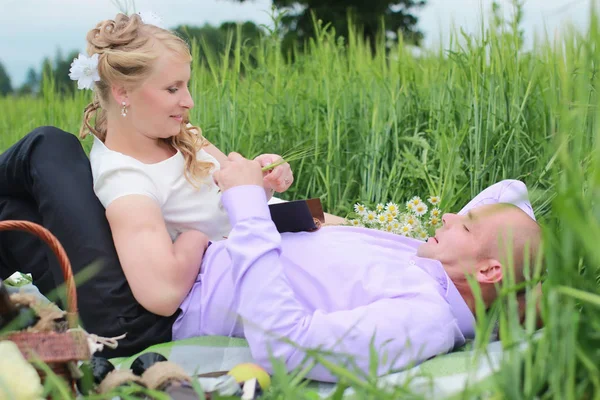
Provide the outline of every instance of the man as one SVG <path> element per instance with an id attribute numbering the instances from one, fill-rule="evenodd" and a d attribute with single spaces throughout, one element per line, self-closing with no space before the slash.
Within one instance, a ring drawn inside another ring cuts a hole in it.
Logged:
<path id="1" fill-rule="evenodd" d="M 487 307 L 497 296 L 496 287 L 505 277 L 510 263 L 514 261 L 516 274 L 522 276 L 523 257 L 518 255 L 524 248 L 536 252 L 540 234 L 527 198 L 527 188 L 519 181 L 504 181 L 485 190 L 457 215 L 447 214 L 443 216 L 444 225 L 428 243 L 375 230 L 347 227 L 325 227 L 314 233 L 279 234 L 271 220 L 264 192 L 261 188 L 262 175 L 259 164 L 232 152 L 228 162 L 213 176 L 223 192 L 222 203 L 228 212 L 233 229 L 228 240 L 211 244 L 205 254 L 197 281 L 180 307 L 181 311 L 173 327 L 173 339 L 203 335 L 229 335 L 246 337 L 255 361 L 269 369 L 272 357 L 282 360 L 290 370 L 303 365 L 307 349 L 320 349 L 328 353 L 327 360 L 367 373 L 372 343 L 379 356 L 378 373 L 383 374 L 452 350 L 474 336 L 474 299 L 465 276 L 472 275 L 480 286 Z M 323 364 L 316 364 L 306 377 L 324 381 L 336 381 Z M 503 254 L 512 246 L 516 257 L 509 261 Z M 514 203 L 501 208 L 498 203 Z"/>

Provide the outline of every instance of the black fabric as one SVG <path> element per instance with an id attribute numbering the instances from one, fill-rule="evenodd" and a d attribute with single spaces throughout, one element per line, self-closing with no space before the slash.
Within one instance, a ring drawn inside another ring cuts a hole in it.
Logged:
<path id="1" fill-rule="evenodd" d="M 105 348 L 102 355 L 106 357 L 125 356 L 136 353 L 151 345 L 171 340 L 171 328 L 176 315 L 166 318 L 155 315 L 142 308 L 136 301 L 127 282 L 118 260 L 109 225 L 105 217 L 105 210 L 93 192 L 92 176 L 89 161 L 76 136 L 54 127 L 40 127 L 33 131 L 0 155 L 0 220 L 24 219 L 41 224 L 53 233 L 62 244 L 72 264 L 73 273 L 77 275 L 93 263 L 98 263 L 99 268 L 91 278 L 77 286 L 78 305 L 83 327 L 90 333 L 111 337 L 127 333 L 127 337 L 119 342 L 119 347 L 115 350 Z M 46 244 L 29 233 L 12 232 L 0 232 L 0 276 L 5 277 L 17 270 L 32 274 L 35 284 L 45 294 L 64 282 L 63 275 L 57 260 Z"/>
<path id="2" fill-rule="evenodd" d="M 37 287 L 42 294 L 48 296 L 57 286 L 51 272 L 48 268 L 46 252 L 42 251 L 44 244 L 38 237 L 29 233 L 17 231 L 0 231 L 0 278 L 4 280 L 10 276 L 19 265 L 19 271 L 26 271 L 31 274 Z M 41 225 L 41 218 L 38 213 L 33 202 L 14 197 L 0 197 L 0 220 L 25 220 Z"/>

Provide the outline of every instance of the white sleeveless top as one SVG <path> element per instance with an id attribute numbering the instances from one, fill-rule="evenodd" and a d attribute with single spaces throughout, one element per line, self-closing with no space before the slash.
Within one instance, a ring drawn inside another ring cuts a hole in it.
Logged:
<path id="1" fill-rule="evenodd" d="M 229 234 L 231 228 L 227 214 L 221 204 L 221 196 L 218 186 L 213 182 L 212 173 L 220 169 L 220 163 L 203 149 L 197 151 L 197 160 L 212 162 L 215 166 L 197 189 L 187 181 L 184 175 L 184 157 L 179 151 L 173 156 L 156 164 L 145 164 L 133 158 L 107 148 L 104 143 L 94 136 L 94 142 L 90 154 L 90 160 L 93 177 L 93 185 L 95 193 L 105 209 L 116 199 L 131 194 L 145 195 L 155 201 L 161 209 L 169 233 L 173 241 L 184 231 L 193 229 L 203 232 L 213 241 L 221 240 Z"/>

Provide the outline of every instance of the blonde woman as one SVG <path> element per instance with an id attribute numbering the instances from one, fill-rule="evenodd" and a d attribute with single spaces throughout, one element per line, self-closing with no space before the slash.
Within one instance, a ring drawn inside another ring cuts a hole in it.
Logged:
<path id="1" fill-rule="evenodd" d="M 227 161 L 226 156 L 203 136 L 201 130 L 189 123 L 189 110 L 195 105 L 188 88 L 192 58 L 187 43 L 161 26 L 153 16 L 118 14 L 114 19 L 101 22 L 87 34 L 87 55 L 80 55 L 72 64 L 70 75 L 80 89 L 94 89 L 93 101 L 85 108 L 80 134 L 83 139 L 90 133 L 94 135 L 89 161 L 75 136 L 54 127 L 41 127 L 34 130 L 0 156 L 0 219 L 25 219 L 42 224 L 56 235 L 65 248 L 76 274 L 95 262 L 101 262 L 92 278 L 78 285 L 80 315 L 86 330 L 104 336 L 127 334 L 116 349 L 105 348 L 103 355 L 112 357 L 135 353 L 153 344 L 171 340 L 171 329 L 180 312 L 179 307 L 198 276 L 202 256 L 209 243 L 223 239 L 231 230 L 227 213 L 221 205 L 221 194 L 212 177 Z M 0 275 L 4 278 L 16 270 L 33 273 L 35 283 L 43 286 L 43 293 L 48 293 L 62 282 L 62 273 L 54 258 L 37 239 L 20 233 L 4 232 L 0 234 Z M 264 175 L 263 184 L 266 199 L 289 188 L 295 180 L 290 167 L 286 162 Z M 281 158 L 276 154 L 262 154 L 255 159 L 262 167 Z M 330 215 L 326 214 L 326 223 L 338 222 Z"/>
<path id="2" fill-rule="evenodd" d="M 86 107 L 80 135 L 83 139 L 89 131 L 95 136 L 90 158 L 95 192 L 105 209 L 123 271 L 136 299 L 144 308 L 158 315 L 169 316 L 174 314 L 196 278 L 203 253 L 209 242 L 225 239 L 231 229 L 226 212 L 220 204 L 221 194 L 211 175 L 227 160 L 225 155 L 203 137 L 201 131 L 189 123 L 188 114 L 194 103 L 188 88 L 192 58 L 187 44 L 175 34 L 152 23 L 145 23 L 143 16 L 118 14 L 115 19 L 101 22 L 87 34 L 87 57 L 82 55 L 73 62 L 70 77 L 78 80 L 80 88 L 94 88 L 94 101 Z M 275 192 L 285 192 L 294 181 L 290 166 L 286 163 L 265 174 L 263 185 L 268 199 Z M 281 157 L 268 153 L 256 158 L 264 166 Z"/>

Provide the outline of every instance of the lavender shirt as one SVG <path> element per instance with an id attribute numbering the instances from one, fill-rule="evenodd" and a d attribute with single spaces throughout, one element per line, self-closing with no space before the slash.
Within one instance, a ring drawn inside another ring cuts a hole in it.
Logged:
<path id="1" fill-rule="evenodd" d="M 257 186 L 241 186 L 224 191 L 222 199 L 233 227 L 228 240 L 213 243 L 206 251 L 200 273 L 192 289 L 180 307 L 182 311 L 173 327 L 173 340 L 203 335 L 224 335 L 247 338 L 254 360 L 270 371 L 270 356 L 284 360 L 289 370 L 299 366 L 305 358 L 304 348 L 330 351 L 329 361 L 348 366 L 354 365 L 364 372 L 368 372 L 371 340 L 379 355 L 378 374 L 384 374 L 452 350 L 474 336 L 474 316 L 438 261 L 417 257 L 415 252 L 422 241 L 371 229 L 348 227 L 325 227 L 314 233 L 278 233 L 271 220 L 264 190 Z M 533 218 L 525 185 L 518 181 L 503 181 L 479 193 L 461 212 L 482 204 L 509 202 L 517 205 Z M 319 363 L 308 373 L 307 378 L 325 381 L 335 381 L 334 377 Z M 298 347 L 288 344 L 291 339 Z"/>

